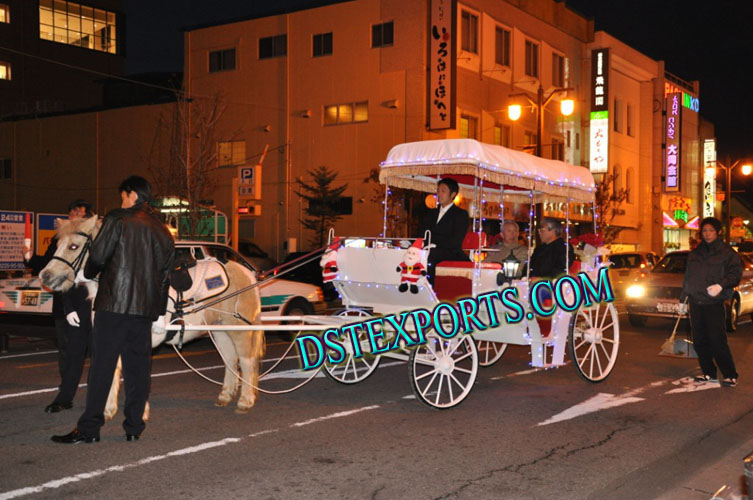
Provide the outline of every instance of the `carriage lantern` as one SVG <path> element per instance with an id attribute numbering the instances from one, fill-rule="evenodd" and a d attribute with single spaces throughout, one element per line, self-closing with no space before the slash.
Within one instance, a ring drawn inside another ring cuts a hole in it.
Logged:
<path id="1" fill-rule="evenodd" d="M 520 264 L 520 260 L 515 257 L 512 249 L 509 255 L 502 263 L 503 271 L 504 272 L 497 275 L 497 282 L 498 286 L 500 286 L 507 282 L 511 283 L 517 275 Z"/>

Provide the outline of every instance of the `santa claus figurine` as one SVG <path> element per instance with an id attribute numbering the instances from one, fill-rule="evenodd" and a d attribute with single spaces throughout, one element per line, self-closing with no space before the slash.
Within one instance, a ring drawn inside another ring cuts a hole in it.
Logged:
<path id="1" fill-rule="evenodd" d="M 401 282 L 398 288 L 399 292 L 405 292 L 410 288 L 411 293 L 417 294 L 419 290 L 416 283 L 421 276 L 426 276 L 425 266 L 421 262 L 421 250 L 423 246 L 423 242 L 422 238 L 418 238 L 406 252 L 404 259 L 397 268 L 397 272 L 401 272 Z"/>
<path id="2" fill-rule="evenodd" d="M 323 283 L 331 282 L 338 277 L 338 269 L 336 260 L 338 251 L 341 241 L 341 237 L 335 237 L 334 239 L 322 256 L 320 263 L 322 269 Z"/>

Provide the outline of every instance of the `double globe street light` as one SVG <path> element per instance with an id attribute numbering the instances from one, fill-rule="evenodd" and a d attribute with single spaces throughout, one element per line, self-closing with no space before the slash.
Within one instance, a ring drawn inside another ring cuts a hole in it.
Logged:
<path id="1" fill-rule="evenodd" d="M 513 94 L 509 96 L 509 98 L 524 97 L 528 100 L 530 104 L 537 112 L 537 126 L 535 155 L 542 158 L 542 142 L 544 119 L 544 109 L 550 102 L 554 96 L 563 93 L 574 90 L 573 88 L 555 88 L 545 98 L 545 93 L 540 81 L 536 96 L 536 102 L 525 93 Z M 574 99 L 564 99 L 560 101 L 560 111 L 563 116 L 570 116 L 574 111 Z M 522 116 L 522 106 L 519 104 L 512 104 L 508 106 L 508 118 L 513 121 L 517 121 Z"/>

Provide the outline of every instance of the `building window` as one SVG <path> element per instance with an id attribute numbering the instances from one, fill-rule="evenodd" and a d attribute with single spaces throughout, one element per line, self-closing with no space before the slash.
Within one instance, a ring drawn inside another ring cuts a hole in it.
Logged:
<path id="1" fill-rule="evenodd" d="M 11 80 L 11 67 L 10 63 L 0 61 L 0 80 Z"/>
<path id="2" fill-rule="evenodd" d="M 10 23 L 10 10 L 8 5 L 6 4 L 0 4 L 0 23 Z"/>
<path id="3" fill-rule="evenodd" d="M 287 50 L 287 38 L 286 34 L 272 36 L 259 39 L 259 59 L 273 58 L 286 56 Z"/>
<path id="4" fill-rule="evenodd" d="M 495 124 L 494 131 L 493 144 L 500 145 L 506 147 L 510 147 L 510 127 L 503 125 L 499 124 Z"/>
<path id="5" fill-rule="evenodd" d="M 11 158 L 0 158 L 0 179 L 11 179 L 12 177 Z"/>
<path id="6" fill-rule="evenodd" d="M 613 102 L 614 102 L 613 116 L 613 128 L 615 132 L 622 132 L 622 103 L 619 99 L 615 98 Z"/>
<path id="7" fill-rule="evenodd" d="M 317 34 L 313 36 L 313 57 L 317 57 L 329 55 L 333 54 L 333 35 L 330 31 L 330 33 Z"/>
<path id="8" fill-rule="evenodd" d="M 495 36 L 495 63 L 501 65 L 506 66 L 510 66 L 510 40 L 511 32 L 500 27 L 496 27 Z"/>
<path id="9" fill-rule="evenodd" d="M 308 211 L 310 215 L 323 215 L 327 214 L 344 215 L 352 215 L 352 197 L 339 197 L 327 203 L 326 203 L 321 200 L 309 200 L 309 209 Z"/>
<path id="10" fill-rule="evenodd" d="M 464 10 L 461 15 L 461 49 L 464 51 L 474 53 L 478 53 L 478 16 Z"/>
<path id="11" fill-rule="evenodd" d="M 564 65 L 565 60 L 563 56 L 562 56 L 553 52 L 552 57 L 552 84 L 556 87 L 565 87 L 565 80 L 564 76 L 565 74 L 564 70 L 565 64 Z"/>
<path id="12" fill-rule="evenodd" d="M 460 128 L 459 132 L 461 138 L 477 139 L 477 118 L 467 115 L 461 115 L 460 122 Z"/>
<path id="13" fill-rule="evenodd" d="M 324 106 L 324 125 L 338 125 L 350 123 L 368 122 L 368 100 L 361 102 L 330 105 Z"/>
<path id="14" fill-rule="evenodd" d="M 578 132 L 576 132 L 575 137 L 575 149 L 578 150 L 580 149 L 580 133 Z"/>
<path id="15" fill-rule="evenodd" d="M 384 47 L 393 45 L 394 27 L 392 21 L 380 24 L 372 25 L 372 48 Z"/>
<path id="16" fill-rule="evenodd" d="M 631 104 L 627 104 L 626 109 L 626 132 L 628 136 L 634 136 L 633 121 L 633 107 Z"/>
<path id="17" fill-rule="evenodd" d="M 234 141 L 218 142 L 218 160 L 219 166 L 227 166 L 240 165 L 244 164 L 246 160 L 245 141 Z"/>
<path id="18" fill-rule="evenodd" d="M 525 45 L 525 74 L 534 78 L 538 78 L 539 74 L 538 64 L 539 54 L 539 44 L 526 40 Z"/>
<path id="19" fill-rule="evenodd" d="M 209 52 L 209 72 L 213 72 L 234 70 L 236 67 L 236 50 L 234 49 L 229 49 Z"/>
<path id="20" fill-rule="evenodd" d="M 552 140 L 551 155 L 551 159 L 555 160 L 564 161 L 564 143 L 561 139 L 553 138 Z"/>
<path id="21" fill-rule="evenodd" d="M 625 201 L 628 203 L 632 203 L 632 186 L 633 168 L 627 168 L 625 176 L 625 182 L 626 196 Z"/>
<path id="22" fill-rule="evenodd" d="M 523 149 L 528 150 L 535 150 L 537 143 L 537 137 L 536 133 L 525 130 L 524 133 L 524 145 Z"/>
<path id="23" fill-rule="evenodd" d="M 113 12 L 95 8 L 64 0 L 39 0 L 39 35 L 41 39 L 77 46 L 93 50 L 117 54 L 117 29 L 116 14 Z"/>

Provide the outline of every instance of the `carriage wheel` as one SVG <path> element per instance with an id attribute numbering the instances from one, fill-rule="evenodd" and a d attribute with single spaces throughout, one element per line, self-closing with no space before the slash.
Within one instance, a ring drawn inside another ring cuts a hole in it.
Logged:
<path id="1" fill-rule="evenodd" d="M 463 401 L 469 393 L 475 381 L 478 368 L 478 355 L 475 343 L 471 336 L 459 335 L 451 339 L 444 339 L 434 332 L 426 334 L 427 342 L 415 348 L 410 356 L 410 376 L 413 392 L 420 401 L 429 406 L 439 409 L 450 408 L 457 405 Z"/>
<path id="2" fill-rule="evenodd" d="M 476 340 L 476 346 L 478 353 L 479 361 L 479 365 L 483 367 L 489 367 L 499 360 L 507 349 L 508 344 L 504 343 L 487 341 L 482 341 Z"/>
<path id="3" fill-rule="evenodd" d="M 615 365 L 619 349 L 619 325 L 617 311 L 612 303 L 598 303 L 592 306 L 579 309 L 577 313 L 573 315 L 570 322 L 568 340 L 569 354 L 578 374 L 587 381 L 596 383 L 603 381 L 608 377 Z"/>
<path id="4" fill-rule="evenodd" d="M 366 353 L 360 358 L 353 357 L 353 349 L 351 343 L 348 341 L 342 343 L 346 351 L 345 359 L 339 364 L 324 363 L 324 371 L 327 376 L 336 381 L 343 384 L 354 384 L 362 381 L 369 377 L 376 369 L 379 363 L 380 356 L 373 356 Z M 340 317 L 353 317 L 354 322 L 358 318 L 369 317 L 372 315 L 362 309 L 345 309 L 335 314 Z M 359 330 L 359 340 L 363 346 L 364 342 L 368 342 L 368 334 L 361 329 Z"/>

